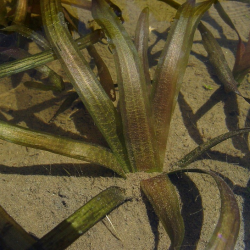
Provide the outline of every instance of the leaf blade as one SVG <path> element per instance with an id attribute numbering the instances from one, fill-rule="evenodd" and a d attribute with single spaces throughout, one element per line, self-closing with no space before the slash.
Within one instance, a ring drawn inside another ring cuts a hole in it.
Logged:
<path id="1" fill-rule="evenodd" d="M 5 63 L 0 65 L 0 78 L 21 72 L 40 66 L 57 59 L 56 55 L 55 54 L 52 50 L 46 50 L 46 51 L 27 57 L 23 59 L 14 61 L 15 62 Z M 101 30 L 97 30 L 87 35 L 76 40 L 79 49 L 83 49 L 92 44 L 98 42 L 99 39 L 101 35 Z"/>
<path id="2" fill-rule="evenodd" d="M 225 87 L 226 91 L 232 91 L 237 94 L 241 96 L 242 96 L 237 87 L 237 83 L 234 78 L 231 70 L 228 65 L 222 50 L 220 46 L 212 34 L 206 27 L 202 22 L 198 25 L 198 28 L 201 34 L 202 38 L 203 45 L 206 50 L 208 54 L 209 59 L 211 63 L 214 67 L 216 74 Z"/>
<path id="3" fill-rule="evenodd" d="M 31 249 L 29 250 L 35 250 L 32 246 L 36 241 L 33 237 L 26 232 L 1 206 L 0 207 L 0 248 L 4 250 L 10 249 L 13 250 L 25 250 L 29 248 Z"/>
<path id="4" fill-rule="evenodd" d="M 195 1 L 188 1 L 179 8 L 176 15 L 176 19 L 170 29 L 167 40 L 158 63 L 153 83 L 152 96 L 151 96 L 153 104 L 152 111 L 154 117 L 155 129 L 157 144 L 160 156 L 160 161 L 163 166 L 166 146 L 168 136 L 171 118 L 173 113 L 182 81 L 188 61 L 190 51 L 195 30 L 203 14 L 212 4 L 215 0 L 208 1 L 195 5 Z M 174 2 L 173 6 L 178 7 L 178 4 Z"/>
<path id="5" fill-rule="evenodd" d="M 163 174 L 146 180 L 141 181 L 141 187 L 143 191 L 146 195 L 153 207 L 155 212 L 161 221 L 165 229 L 169 236 L 171 241 L 171 245 L 170 249 L 180 249 L 184 236 L 184 224 L 183 219 L 181 215 L 179 203 L 177 195 L 174 187 L 167 175 Z"/>
<path id="6" fill-rule="evenodd" d="M 121 122 L 114 105 L 105 92 L 90 67 L 73 40 L 67 28 L 65 23 L 61 5 L 59 0 L 41 0 L 41 6 L 43 22 L 48 40 L 52 46 L 54 51 L 57 55 L 63 68 L 70 80 L 79 96 L 101 132 L 123 168 L 127 173 L 129 170 L 129 162 L 128 164 L 126 149 L 122 142 Z"/>
<path id="7" fill-rule="evenodd" d="M 240 129 L 223 134 L 212 139 L 200 145 L 182 158 L 182 159 L 177 162 L 176 165 L 180 167 L 185 167 L 191 163 L 206 151 L 219 143 L 234 136 L 240 135 L 241 134 L 248 133 L 250 132 L 250 128 L 242 128 L 244 129 Z"/>
<path id="8" fill-rule="evenodd" d="M 158 157 L 154 145 L 154 133 L 152 121 L 150 116 L 149 99 L 147 93 L 146 85 L 142 67 L 135 46 L 116 15 L 111 9 L 108 3 L 103 0 L 94 0 L 92 3 L 92 15 L 98 23 L 104 30 L 109 40 L 110 44 L 113 48 L 116 62 L 119 87 L 120 107 L 123 125 L 123 132 L 130 162 L 134 171 L 157 171 L 161 169 L 158 163 Z"/>
<path id="9" fill-rule="evenodd" d="M 124 189 L 117 187 L 110 187 L 99 194 L 90 200 L 90 201 L 80 208 L 69 217 L 58 225 L 47 234 L 40 239 L 33 247 L 40 249 L 52 250 L 54 249 L 61 250 L 66 248 L 70 245 L 78 238 L 114 209 L 123 203 L 127 199 L 124 194 Z"/>
<path id="10" fill-rule="evenodd" d="M 233 192 L 224 180 L 220 177 L 213 171 L 208 171 L 200 169 L 187 169 L 183 170 L 179 170 L 175 171 L 167 174 L 173 174 L 185 172 L 189 172 L 202 173 L 207 174 L 213 177 L 217 185 L 220 192 L 221 200 L 221 210 L 219 219 L 211 237 L 206 247 L 206 250 L 233 250 L 238 236 L 240 225 L 240 217 L 239 208 L 235 197 Z"/>
<path id="11" fill-rule="evenodd" d="M 148 88 L 148 92 L 150 93 L 151 87 L 151 80 L 149 72 L 149 65 L 147 51 L 148 53 L 148 49 L 149 29 L 149 8 L 147 7 L 142 10 L 142 11 L 139 17 L 136 28 L 134 42 L 140 59 L 143 66 L 145 77 L 146 83 Z"/>
<path id="12" fill-rule="evenodd" d="M 62 137 L 40 132 L 34 130 L 23 128 L 19 126 L 12 125 L 8 123 L 0 121 L 0 139 L 4 140 L 9 141 L 16 144 L 39 149 L 70 157 L 104 166 L 116 172 L 121 176 L 125 177 L 124 171 L 121 168 L 119 164 L 113 154 L 109 149 L 96 145 L 88 143 L 78 141 Z"/>

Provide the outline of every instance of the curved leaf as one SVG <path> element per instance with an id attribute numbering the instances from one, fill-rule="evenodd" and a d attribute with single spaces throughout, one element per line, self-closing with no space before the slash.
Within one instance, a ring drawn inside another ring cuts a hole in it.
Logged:
<path id="1" fill-rule="evenodd" d="M 123 131 L 130 162 L 134 171 L 156 171 L 161 169 L 161 167 L 158 163 L 158 156 L 156 152 L 154 137 L 153 122 L 150 115 L 150 108 L 149 99 L 147 93 L 147 88 L 140 59 L 137 52 L 134 44 L 119 19 L 109 5 L 105 0 L 92 0 L 92 14 L 99 25 L 103 28 L 106 35 L 109 39 L 110 46 L 113 48 L 116 62 L 118 78 L 118 83 L 120 107 L 123 125 Z"/>
<path id="2" fill-rule="evenodd" d="M 237 88 L 238 83 L 234 78 L 233 74 L 227 63 L 226 59 L 220 46 L 212 34 L 206 27 L 202 22 L 198 25 L 198 28 L 201 34 L 202 38 L 203 45 L 206 50 L 208 54 L 209 60 L 213 66 L 216 73 L 216 74 L 224 86 L 226 90 L 227 91 L 232 91 L 237 94 L 244 98 Z"/>
<path id="3" fill-rule="evenodd" d="M 179 8 L 176 14 L 175 19 L 170 29 L 166 43 L 164 47 L 157 66 L 153 83 L 152 96 L 152 112 L 154 117 L 155 129 L 157 144 L 160 156 L 161 165 L 163 165 L 171 118 L 174 110 L 184 74 L 186 69 L 195 31 L 198 24 L 202 16 L 208 8 L 212 5 L 215 0 L 206 1 L 195 5 L 195 1 L 189 0 Z"/>
<path id="4" fill-rule="evenodd" d="M 43 48 L 46 49 L 50 49 L 49 43 L 46 40 L 43 36 L 36 32 L 23 25 L 10 25 L 12 26 L 8 26 L 0 30 L 1 31 L 15 32 L 20 34 L 34 41 Z"/>
<path id="5" fill-rule="evenodd" d="M 52 50 L 46 50 L 46 51 L 27 57 L 26 58 L 7 63 L 1 64 L 0 67 L 0 78 L 21 72 L 40 66 L 57 59 L 56 55 L 55 54 Z M 102 34 L 101 30 L 97 30 L 85 36 L 80 38 L 75 41 L 80 49 L 86 48 L 88 46 L 99 41 L 99 39 L 102 35 Z"/>
<path id="6" fill-rule="evenodd" d="M 149 72 L 148 51 L 149 28 L 149 8 L 147 7 L 142 10 L 142 11 L 139 17 L 136 28 L 134 42 L 140 59 L 143 66 L 145 77 L 146 83 L 148 86 L 148 91 L 150 94 L 151 86 L 151 80 Z"/>
<path id="7" fill-rule="evenodd" d="M 28 1 L 29 0 L 17 0 L 16 9 L 14 16 L 14 18 L 13 23 L 18 24 L 23 24 L 26 18 L 27 13 Z"/>
<path id="8" fill-rule="evenodd" d="M 41 65 L 34 68 L 40 73 L 42 77 L 48 78 L 48 79 L 52 86 L 49 87 L 51 87 L 58 91 L 60 91 L 64 90 L 65 87 L 61 76 L 59 76 L 56 72 L 52 70 L 46 65 Z M 18 59 L 27 58 L 30 54 L 26 51 L 19 48 L 11 48 L 0 52 L 0 54 L 1 54 Z"/>
<path id="9" fill-rule="evenodd" d="M 230 26 L 230 28 L 232 28 L 237 34 L 240 41 L 241 39 L 241 37 L 239 33 L 234 24 L 228 15 L 219 1 L 217 1 L 215 5 L 214 3 L 214 6 L 220 16 L 226 24 Z"/>
<path id="10" fill-rule="evenodd" d="M 233 192 L 224 180 L 215 173 L 215 172 L 198 169 L 187 169 L 183 170 L 178 170 L 167 174 L 173 174 L 181 172 L 192 172 L 208 174 L 213 177 L 216 182 L 220 192 L 221 202 L 221 210 L 219 220 L 213 233 L 206 247 L 206 250 L 233 250 L 238 236 L 240 225 L 240 215 L 238 205 L 235 197 Z"/>
<path id="11" fill-rule="evenodd" d="M 36 241 L 33 237 L 26 232 L 5 210 L 0 206 L 0 249 L 5 250 L 27 250 L 28 248 L 31 250 L 35 250 L 32 246 Z"/>
<path id="12" fill-rule="evenodd" d="M 93 58 L 98 70 L 98 74 L 100 81 L 100 82 L 103 87 L 105 91 L 112 101 L 114 101 L 116 100 L 116 96 L 113 79 L 112 79 L 111 75 L 107 66 L 99 54 L 93 44 L 92 46 L 88 46 L 87 49 L 91 57 Z"/>
<path id="13" fill-rule="evenodd" d="M 66 26 L 62 9 L 62 7 L 59 0 L 41 0 L 41 9 L 43 22 L 47 38 L 52 46 L 54 51 L 57 55 L 63 68 L 70 80 L 74 88 L 102 134 L 123 168 L 127 173 L 129 170 L 129 165 L 126 153 L 126 149 L 122 141 L 122 128 L 120 118 L 112 102 L 107 95 L 101 85 L 96 76 L 93 72 L 72 38 Z"/>
<path id="14" fill-rule="evenodd" d="M 233 70 L 233 75 L 235 78 L 237 82 L 241 83 L 246 75 L 246 74 L 250 72 L 250 32 L 249 35 L 248 41 L 246 45 L 245 45 L 240 39 L 237 48 L 237 50 L 235 62 Z"/>
<path id="15" fill-rule="evenodd" d="M 176 165 L 180 167 L 185 167 L 194 161 L 201 155 L 209 149 L 223 141 L 232 137 L 235 136 L 246 133 L 248 133 L 250 132 L 250 128 L 242 128 L 244 129 L 240 129 L 223 134 L 212 139 L 207 141 L 200 145 L 182 158 L 182 159 L 177 162 Z"/>
<path id="16" fill-rule="evenodd" d="M 109 149 L 96 145 L 88 143 L 78 141 L 62 137 L 36 131 L 24 128 L 0 121 L 0 139 L 6 140 L 16 144 L 39 149 L 74 158 L 104 166 L 116 172 L 121 176 L 125 177 L 125 175 L 119 164 L 113 154 Z"/>
<path id="17" fill-rule="evenodd" d="M 141 180 L 141 187 L 143 191 L 146 195 L 153 207 L 155 212 L 159 218 L 169 236 L 171 241 L 171 245 L 170 249 L 175 250 L 180 249 L 183 239 L 184 235 L 184 224 L 180 209 L 178 198 L 174 187 L 167 175 L 163 174 L 146 180 Z"/>
<path id="18" fill-rule="evenodd" d="M 47 234 L 40 239 L 34 246 L 34 247 L 38 249 L 55 250 L 53 249 L 60 250 L 67 248 L 70 245 L 78 238 L 102 219 L 109 213 L 124 202 L 127 198 L 124 194 L 125 190 L 118 187 L 110 187 L 93 198 L 86 204 L 79 209 L 69 217 L 58 225 L 52 230 Z"/>

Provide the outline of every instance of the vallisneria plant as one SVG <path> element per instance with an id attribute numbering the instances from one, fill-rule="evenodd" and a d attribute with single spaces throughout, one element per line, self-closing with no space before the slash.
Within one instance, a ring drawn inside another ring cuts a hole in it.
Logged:
<path id="1" fill-rule="evenodd" d="M 0 76 L 2 77 L 35 67 L 52 78 L 53 86 L 44 88 L 61 91 L 64 87 L 60 77 L 52 73 L 44 64 L 57 58 L 81 100 L 108 144 L 108 147 L 70 139 L 17 126 L 0 121 L 0 138 L 18 144 L 43 150 L 97 164 L 110 169 L 123 178 L 129 173 L 145 172 L 150 173 L 158 171 L 159 175 L 140 181 L 141 188 L 153 207 L 171 240 L 170 249 L 181 249 L 184 233 L 184 225 L 176 189 L 168 177 L 169 173 L 163 172 L 164 161 L 170 124 L 187 65 L 195 31 L 198 25 L 201 33 L 207 35 L 206 30 L 200 22 L 203 15 L 216 1 L 210 0 L 198 3 L 193 0 L 188 0 L 182 5 L 170 0 L 163 1 L 178 9 L 159 60 L 152 83 L 150 78 L 147 54 L 147 47 L 149 24 L 149 11 L 146 7 L 139 18 L 134 43 L 123 26 L 120 9 L 109 1 L 102 0 L 84 1 L 61 1 L 91 10 L 94 20 L 100 25 L 102 32 L 96 30 L 77 41 L 73 40 L 66 21 L 71 22 L 59 0 L 40 0 L 42 20 L 46 35 L 46 39 L 23 25 L 28 1 L 18 1 L 17 10 L 11 25 L 7 26 L 6 22 L 0 20 L 5 32 L 14 31 L 31 38 L 45 48 L 45 52 L 35 55 L 23 55 L 19 50 L 14 50 L 18 60 L 0 65 Z M 110 212 L 128 199 L 121 188 L 111 187 L 101 193 L 40 239 L 34 239 L 9 217 L 3 209 L 0 210 L 0 229 L 5 228 L 4 233 L 0 233 L 2 249 L 64 249 Z M 207 245 L 207 249 L 234 249 L 239 230 L 239 209 L 233 193 L 223 179 L 213 172 L 197 169 L 183 169 L 179 172 L 187 171 L 208 174 L 214 178 L 219 188 L 221 199 L 221 211 L 218 223 Z M 119 95 L 118 106 L 113 103 L 112 87 L 107 87 L 108 72 L 98 79 L 80 50 L 87 46 L 90 54 L 97 55 L 93 44 L 97 42 L 104 33 L 115 60 Z M 208 149 L 222 141 L 236 135 L 249 132 L 250 128 L 243 128 L 217 137 L 201 145 L 178 162 L 179 167 L 185 167 Z M 224 61 L 218 69 L 218 74 L 226 88 L 240 95 L 232 73 Z M 233 73 L 241 80 L 249 70 L 249 65 L 245 62 L 248 54 L 240 51 Z M 213 40 L 209 46 L 208 41 L 212 35 L 205 37 L 204 45 L 208 52 L 220 50 Z M 217 60 L 218 53 L 209 57 L 216 67 Z M 2 54 L 11 56 L 10 50 L 1 49 Z M 6 230 L 6 224 L 11 225 Z"/>

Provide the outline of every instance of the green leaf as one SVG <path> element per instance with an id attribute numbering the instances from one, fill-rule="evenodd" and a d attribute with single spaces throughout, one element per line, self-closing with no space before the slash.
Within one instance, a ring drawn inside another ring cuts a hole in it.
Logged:
<path id="1" fill-rule="evenodd" d="M 105 0 L 94 0 L 92 3 L 92 14 L 99 25 L 103 28 L 109 43 L 113 50 L 117 67 L 120 108 L 123 126 L 123 132 L 128 153 L 131 164 L 134 171 L 156 171 L 161 169 L 158 163 L 158 156 L 155 145 L 154 137 L 153 122 L 150 115 L 150 107 L 146 84 L 142 66 L 134 44 L 122 25 L 120 20 Z"/>
<path id="2" fill-rule="evenodd" d="M 214 0 L 203 2 L 195 5 L 195 1 L 189 0 L 179 8 L 176 15 L 175 20 L 170 29 L 166 43 L 164 47 L 158 63 L 153 84 L 152 97 L 152 107 L 154 119 L 156 136 L 160 157 L 161 165 L 163 165 L 171 118 L 174 110 L 184 74 L 186 69 L 195 31 L 198 24 L 202 16 L 209 7 L 213 4 Z"/>
<path id="3" fill-rule="evenodd" d="M 92 46 L 88 46 L 87 49 L 91 57 L 93 58 L 98 70 L 98 77 L 99 75 L 100 82 L 105 91 L 112 101 L 114 101 L 116 100 L 116 96 L 113 79 L 112 78 L 108 68 L 103 60 L 98 53 L 93 44 Z"/>
<path id="4" fill-rule="evenodd" d="M 230 28 L 232 28 L 237 34 L 240 41 L 241 41 L 241 37 L 239 33 L 234 24 L 224 9 L 219 1 L 217 1 L 215 5 L 214 3 L 214 6 L 220 16 L 226 24 L 230 26 Z"/>
<path id="5" fill-rule="evenodd" d="M 209 59 L 215 70 L 216 74 L 224 86 L 227 91 L 232 91 L 237 94 L 243 97 L 244 98 L 237 88 L 237 83 L 234 78 L 231 70 L 229 67 L 222 50 L 220 46 L 212 34 L 206 27 L 202 22 L 198 25 L 198 28 L 201 34 L 202 38 L 203 45 L 206 50 L 208 54 Z"/>
<path id="6" fill-rule="evenodd" d="M 8 26 L 5 28 L 0 30 L 1 31 L 15 32 L 20 34 L 32 40 L 43 48 L 46 49 L 50 49 L 49 43 L 46 40 L 43 36 L 36 32 L 23 25 L 10 25 L 12 26 Z"/>
<path id="7" fill-rule="evenodd" d="M 221 201 L 221 210 L 220 217 L 212 236 L 205 250 L 214 250 L 218 249 L 223 250 L 233 250 L 238 236 L 240 225 L 240 217 L 239 208 L 235 197 L 232 191 L 223 179 L 218 176 L 212 172 L 206 172 L 214 178 L 217 184 L 220 191 Z"/>
<path id="8" fill-rule="evenodd" d="M 0 0 L 0 26 L 7 26 L 6 15 L 7 13 L 5 0 Z"/>
<path id="9" fill-rule="evenodd" d="M 143 191 L 146 195 L 153 207 L 155 212 L 159 218 L 169 236 L 171 241 L 171 245 L 170 249 L 175 250 L 180 249 L 184 236 L 184 223 L 182 218 L 178 199 L 175 188 L 171 182 L 167 175 L 163 174 L 146 180 L 141 181 L 141 187 Z"/>
<path id="10" fill-rule="evenodd" d="M 57 58 L 55 54 L 52 50 L 46 50 L 46 51 L 30 56 L 26 57 L 26 58 L 7 63 L 1 64 L 0 67 L 0 78 L 21 72 L 40 66 L 57 59 Z M 88 46 L 99 41 L 99 39 L 102 35 L 102 34 L 101 30 L 97 30 L 85 36 L 80 38 L 75 41 L 80 49 L 86 48 Z"/>
<path id="11" fill-rule="evenodd" d="M 104 166 L 114 171 L 120 175 L 125 177 L 124 171 L 122 170 L 113 153 L 109 149 L 96 145 L 84 142 L 74 140 L 66 138 L 59 136 L 52 135 L 47 133 L 38 132 L 30 129 L 23 128 L 19 126 L 12 125 L 8 123 L 0 121 L 0 139 L 6 140 L 16 144 L 39 149 L 74 158 Z"/>
<path id="12" fill-rule="evenodd" d="M 13 23 L 16 24 L 23 24 L 25 22 L 26 16 L 28 12 L 27 10 L 28 4 L 28 0 L 17 0 L 17 2 L 15 10 L 14 18 Z"/>
<path id="13" fill-rule="evenodd" d="M 58 109 L 55 114 L 51 119 L 49 122 L 53 122 L 56 117 L 60 114 L 62 113 L 70 107 L 77 98 L 79 98 L 78 94 L 74 91 L 70 91 L 67 95 L 65 99 Z"/>
<path id="14" fill-rule="evenodd" d="M 181 172 L 192 172 L 208 174 L 213 177 L 216 182 L 220 192 L 221 202 L 221 210 L 219 220 L 213 233 L 206 247 L 206 250 L 233 250 L 238 236 L 240 225 L 240 219 L 239 208 L 235 197 L 233 192 L 223 179 L 213 172 L 199 169 L 187 169 L 183 170 L 178 170 L 168 174 L 175 174 Z"/>
<path id="15" fill-rule="evenodd" d="M 127 198 L 124 194 L 124 189 L 117 187 L 110 187 L 93 198 L 86 204 L 79 209 L 73 214 L 68 218 L 62 222 L 58 225 L 52 230 L 38 241 L 34 246 L 34 247 L 39 249 L 54 250 L 54 249 L 59 250 L 65 249 L 69 246 L 78 238 L 102 219 L 109 213 L 124 202 Z"/>
<path id="16" fill-rule="evenodd" d="M 134 42 L 140 59 L 143 66 L 146 83 L 148 87 L 148 93 L 150 93 L 151 87 L 151 80 L 149 72 L 148 51 L 149 28 L 149 8 L 147 7 L 142 10 L 142 11 L 139 17 L 136 28 Z"/>
<path id="17" fill-rule="evenodd" d="M 52 84 L 52 88 L 57 89 L 55 90 L 60 91 L 64 90 L 65 87 L 61 76 L 58 75 L 55 71 L 51 70 L 48 66 L 44 65 L 40 65 L 40 66 L 35 67 L 35 71 L 36 70 L 41 74 L 41 78 L 42 77 L 48 78 L 48 81 Z M 5 50 L 1 52 L 0 53 L 1 54 L 6 55 L 10 57 L 17 58 L 15 59 L 27 58 L 30 54 L 26 51 L 19 48 L 12 48 L 10 49 Z"/>
<path id="18" fill-rule="evenodd" d="M 172 0 L 158 0 L 166 3 L 167 3 L 167 4 L 176 9 L 177 9 L 182 5 L 180 4 L 179 3 Z"/>
<path id="19" fill-rule="evenodd" d="M 31 250 L 35 250 L 32 246 L 36 241 L 33 237 L 26 232 L 19 224 L 17 224 L 15 220 L 0 206 L 0 249 L 5 250 L 27 250 L 28 248 Z"/>
<path id="20" fill-rule="evenodd" d="M 45 91 L 54 91 L 58 92 L 59 91 L 57 87 L 50 85 L 46 85 L 40 82 L 31 81 L 27 81 L 23 83 L 24 86 L 29 89 L 33 89 Z"/>
<path id="21" fill-rule="evenodd" d="M 57 55 L 63 68 L 70 80 L 74 88 L 99 129 L 117 158 L 123 168 L 126 172 L 130 171 L 126 154 L 126 149 L 122 142 L 120 117 L 117 112 L 112 102 L 106 94 L 97 78 L 93 72 L 72 38 L 67 28 L 65 23 L 61 5 L 59 0 L 43 0 L 41 3 L 41 8 L 42 16 L 47 38 L 52 46 L 54 51 Z"/>
<path id="22" fill-rule="evenodd" d="M 231 138 L 231 137 L 250 132 L 250 128 L 242 128 L 244 129 L 240 129 L 223 134 L 212 139 L 207 141 L 200 145 L 182 158 L 182 159 L 177 162 L 176 165 L 180 167 L 185 167 L 194 161 L 205 152 L 214 146 L 227 139 Z"/>

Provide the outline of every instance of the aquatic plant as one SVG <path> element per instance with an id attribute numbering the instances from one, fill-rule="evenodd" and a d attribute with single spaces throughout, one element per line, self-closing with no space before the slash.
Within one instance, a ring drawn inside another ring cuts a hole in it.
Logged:
<path id="1" fill-rule="evenodd" d="M 107 86 L 108 71 L 99 80 L 90 67 L 79 48 L 83 44 L 82 40 L 74 41 L 70 33 L 65 18 L 66 14 L 61 5 L 59 0 L 41 0 L 41 13 L 47 40 L 23 26 L 28 1 L 20 1 L 13 22 L 17 26 L 6 27 L 4 31 L 16 31 L 37 41 L 48 50 L 37 55 L 29 56 L 22 56 L 20 52 L 14 50 L 22 59 L 0 65 L 0 73 L 1 77 L 46 64 L 50 60 L 58 59 L 78 95 L 105 139 L 109 147 L 98 145 L 32 130 L 0 121 L 0 138 L 17 144 L 40 149 L 82 160 L 103 166 L 110 169 L 123 178 L 129 173 L 145 172 L 149 173 L 149 178 L 141 181 L 141 189 L 150 202 L 169 236 L 171 243 L 170 249 L 177 249 L 181 247 L 184 235 L 184 224 L 176 190 L 168 176 L 180 172 L 195 172 L 212 176 L 215 180 L 219 188 L 221 199 L 221 211 L 219 220 L 210 240 L 207 245 L 207 249 L 234 249 L 239 230 L 239 209 L 233 193 L 225 181 L 214 172 L 200 169 L 183 169 L 171 173 L 163 172 L 164 161 L 170 124 L 183 78 L 186 69 L 195 31 L 198 25 L 200 29 L 205 29 L 200 22 L 202 16 L 216 0 L 211 0 L 196 4 L 194 0 L 189 0 L 181 6 L 170 0 L 165 1 L 178 9 L 159 60 L 152 84 L 149 74 L 149 69 L 147 56 L 148 24 L 148 8 L 143 10 L 139 20 L 134 44 L 123 26 L 119 8 L 109 1 L 101 0 L 93 0 L 90 6 L 94 20 L 99 24 L 105 35 L 116 64 L 119 99 L 118 106 L 112 102 L 112 96 L 113 86 Z M 116 187 L 111 187 L 98 195 L 50 232 L 40 239 L 34 239 L 12 220 L 4 210 L 0 210 L 0 226 L 6 230 L 1 231 L 2 243 L 4 249 L 25 249 L 64 249 L 112 210 L 131 197 L 126 197 L 123 189 Z M 222 141 L 236 135 L 250 132 L 250 128 L 244 128 L 236 131 L 232 131 L 211 140 L 201 145 L 178 162 L 179 167 L 185 167 L 208 149 Z M 240 94 L 231 72 L 223 62 L 218 72 L 228 89 Z M 94 31 L 84 38 L 84 46 L 89 46 L 89 52 L 97 58 L 93 45 L 101 35 L 100 31 Z M 38 68 L 49 76 L 53 75 L 52 84 L 48 89 L 53 90 L 63 90 L 63 83 L 50 69 Z M 238 65 L 244 64 L 244 56 L 241 52 Z M 3 49 L 2 54 L 11 56 L 11 51 Z M 238 66 L 238 72 L 246 72 L 245 68 Z M 210 56 L 212 62 L 218 63 L 213 57 L 219 53 Z M 213 46 L 219 51 L 218 46 L 212 41 Z M 69 1 L 70 4 L 80 5 L 76 2 Z M 150 177 L 152 172 L 160 174 Z M 206 49 L 211 53 L 211 47 Z"/>

